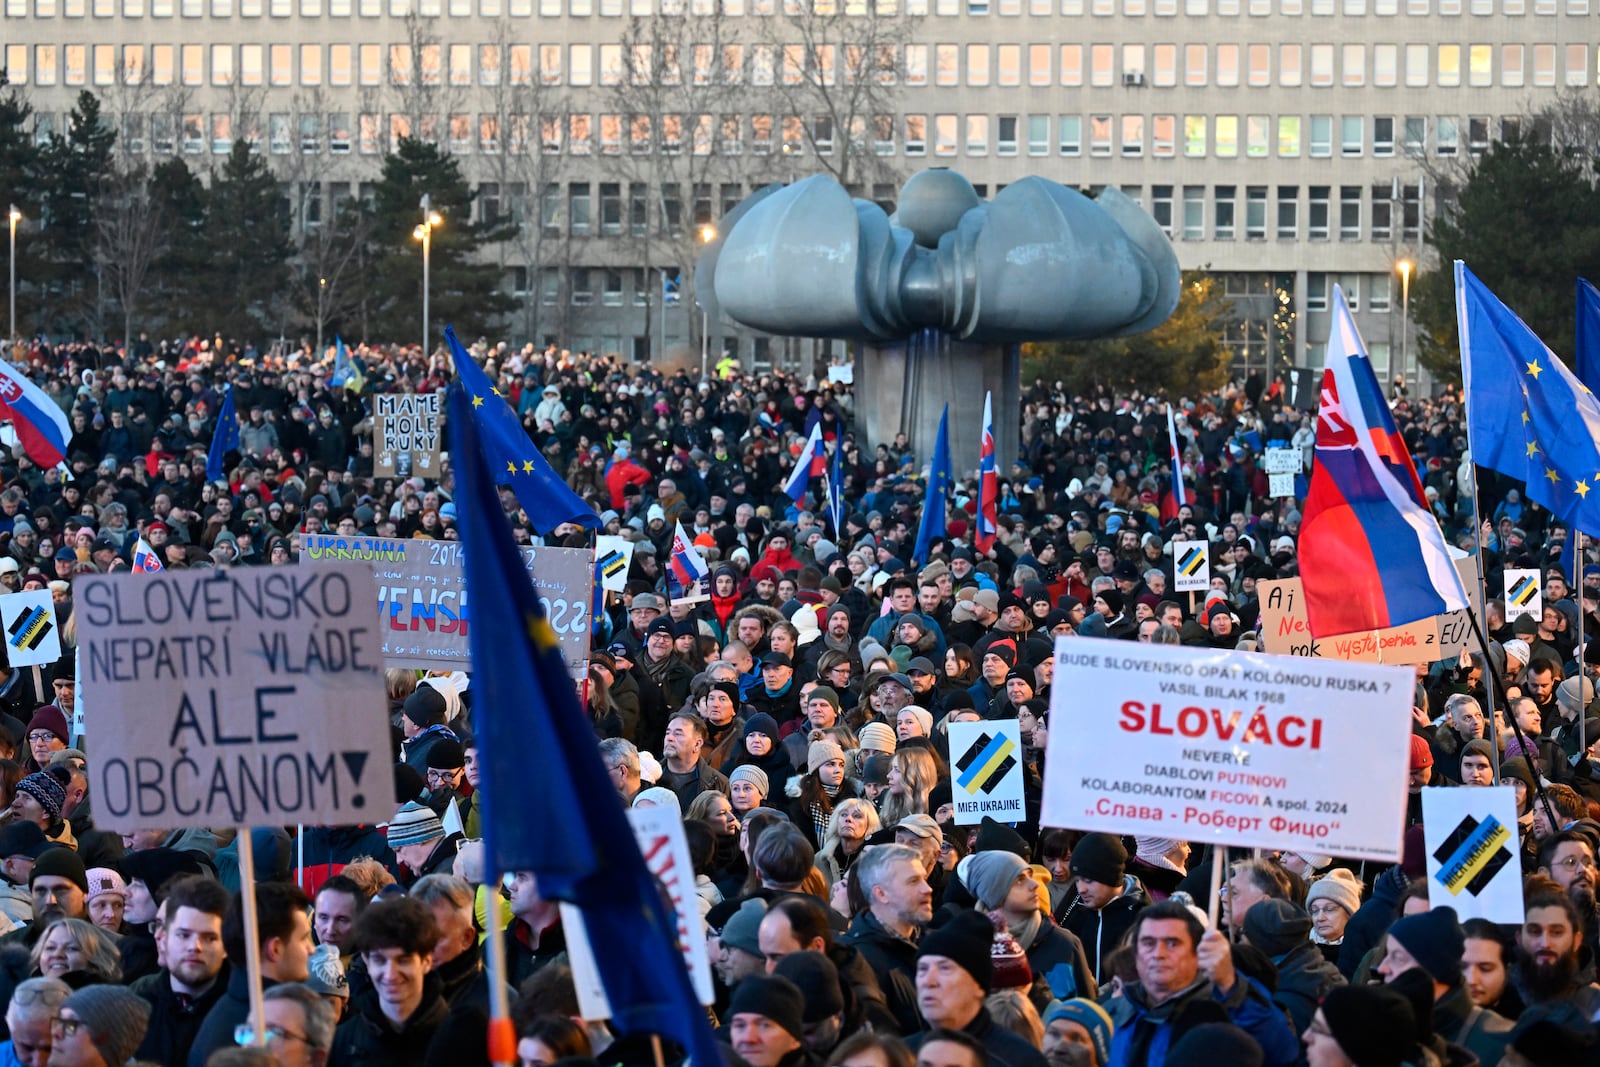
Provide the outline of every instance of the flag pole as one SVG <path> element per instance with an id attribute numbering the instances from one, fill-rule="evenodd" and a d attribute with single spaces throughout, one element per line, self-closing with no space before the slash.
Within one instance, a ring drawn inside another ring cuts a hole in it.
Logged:
<path id="1" fill-rule="evenodd" d="M 487 896 L 485 918 L 489 981 L 491 992 L 488 1050 L 490 1061 L 498 1067 L 511 1067 L 516 1061 L 516 1036 L 510 1015 L 505 948 L 501 923 L 500 892 L 503 876 L 497 872 L 487 884 L 490 890 Z"/>
<path id="2" fill-rule="evenodd" d="M 1506 708 L 1508 721 L 1519 743 L 1525 750 L 1530 747 L 1526 735 L 1511 710 L 1502 673 L 1487 652 L 1488 642 L 1477 615 L 1472 610 L 1469 603 L 1467 614 L 1480 643 L 1485 650 L 1485 658 L 1488 672 L 1492 679 L 1492 689 L 1498 693 Z M 1537 799 L 1544 808 L 1552 828 L 1560 827 L 1561 823 L 1557 820 L 1547 793 L 1541 781 L 1536 762 L 1530 756 L 1529 761 Z M 1496 767 L 1496 781 L 1500 772 Z"/>
<path id="3" fill-rule="evenodd" d="M 1478 550 L 1474 555 L 1479 588 L 1487 600 L 1488 592 L 1484 556 L 1487 546 L 1481 513 L 1481 487 L 1478 476 L 1478 466 L 1472 458 L 1473 446 L 1470 433 L 1472 398 L 1470 367 L 1465 344 L 1461 343 L 1458 348 L 1462 371 L 1462 405 L 1468 436 L 1467 454 L 1472 491 L 1473 531 Z M 1486 672 L 1492 676 L 1492 681 L 1485 684 L 1486 714 L 1490 732 L 1492 768 L 1496 783 L 1500 780 L 1501 744 L 1495 712 L 1496 689 L 1502 689 L 1499 673 L 1495 669 L 1488 642 L 1478 620 L 1472 611 L 1469 597 L 1466 612 L 1479 641 Z M 1456 299 L 1459 307 L 1460 274 L 1456 271 Z"/>
<path id="4" fill-rule="evenodd" d="M 1583 683 L 1585 676 L 1583 660 L 1584 632 L 1584 618 L 1582 586 L 1583 533 L 1574 526 L 1572 537 L 1574 547 L 1573 560 L 1573 588 L 1576 594 L 1578 613 L 1578 638 L 1577 642 L 1578 656 L 1577 666 L 1580 683 L 1577 695 L 1580 709 L 1577 717 L 1579 742 L 1578 752 L 1580 760 L 1586 751 L 1587 745 L 1585 722 L 1587 711 L 1587 703 L 1583 699 Z"/>

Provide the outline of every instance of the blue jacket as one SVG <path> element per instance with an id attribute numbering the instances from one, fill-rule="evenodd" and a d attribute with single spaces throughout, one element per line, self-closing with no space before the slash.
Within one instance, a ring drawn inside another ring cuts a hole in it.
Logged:
<path id="1" fill-rule="evenodd" d="M 1290 1067 L 1297 1062 L 1300 1052 L 1299 1040 L 1263 985 L 1239 974 L 1231 991 L 1224 995 L 1204 975 L 1193 987 L 1153 1008 L 1146 1003 L 1141 982 L 1128 986 L 1125 996 L 1108 1005 L 1115 1027 L 1109 1067 L 1161 1067 L 1166 1062 L 1176 1018 L 1185 1006 L 1205 997 L 1215 1001 L 1227 1014 L 1230 1022 L 1249 1033 L 1263 1047 L 1265 1067 Z"/>

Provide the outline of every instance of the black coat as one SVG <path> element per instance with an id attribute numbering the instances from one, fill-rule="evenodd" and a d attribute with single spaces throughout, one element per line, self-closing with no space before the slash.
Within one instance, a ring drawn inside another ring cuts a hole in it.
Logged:
<path id="1" fill-rule="evenodd" d="M 249 1014 L 249 983 L 247 971 L 242 967 L 230 969 L 224 992 L 218 997 L 200 1025 L 187 1057 L 188 1067 L 204 1067 L 211 1054 L 219 1049 L 235 1047 L 234 1032 L 237 1026 L 247 1021 Z M 263 991 L 277 984 L 272 980 L 263 978 Z M 160 1061 L 171 1067 L 176 1067 L 174 1061 Z"/>
<path id="2" fill-rule="evenodd" d="M 425 982 L 423 1001 L 401 1029 L 396 1030 L 382 1013 L 375 995 L 361 998 L 359 1003 L 352 1005 L 352 1013 L 337 1028 L 328 1063 L 330 1067 L 423 1067 L 431 1041 L 450 1013 L 437 982 L 431 974 Z"/>
<path id="3" fill-rule="evenodd" d="M 181 1004 L 171 984 L 169 972 L 163 969 L 135 989 L 152 1007 L 147 1031 L 135 1054 L 136 1059 L 171 1065 L 185 1064 L 203 1023 L 211 1010 L 227 991 L 231 969 L 224 963 L 223 969 L 211 988 L 185 1005 Z"/>
<path id="4" fill-rule="evenodd" d="M 902 1035 L 916 1034 L 923 1028 L 915 985 L 917 947 L 914 943 L 886 930 L 870 911 L 864 911 L 853 918 L 843 943 L 854 948 L 867 962 L 877 979 L 889 1012 Z"/>

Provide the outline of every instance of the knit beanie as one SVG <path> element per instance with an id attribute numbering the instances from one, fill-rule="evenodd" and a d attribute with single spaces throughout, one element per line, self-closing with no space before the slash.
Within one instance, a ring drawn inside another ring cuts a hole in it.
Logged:
<path id="1" fill-rule="evenodd" d="M 402 709 L 404 716 L 417 726 L 423 728 L 444 723 L 446 715 L 446 702 L 444 696 L 432 686 L 419 685 L 405 701 Z"/>
<path id="2" fill-rule="evenodd" d="M 825 763 L 833 759 L 844 760 L 844 750 L 836 743 L 830 740 L 823 739 L 811 742 L 808 749 L 807 760 L 807 772 L 815 772 Z"/>
<path id="3" fill-rule="evenodd" d="M 720 940 L 722 944 L 743 950 L 755 956 L 762 956 L 758 935 L 759 926 L 765 915 L 767 907 L 764 900 L 753 897 L 745 900 L 738 910 L 726 920 L 720 934 Z"/>
<path id="4" fill-rule="evenodd" d="M 893 756 L 882 752 L 872 752 L 860 760 L 859 769 L 862 784 L 888 785 L 888 773 L 892 770 Z"/>
<path id="5" fill-rule="evenodd" d="M 426 762 L 428 770 L 440 770 L 452 771 L 464 768 L 464 750 L 459 741 L 445 737 L 436 741 L 428 747 Z"/>
<path id="6" fill-rule="evenodd" d="M 813 688 L 807 696 L 807 701 L 818 699 L 824 700 L 831 705 L 836 713 L 841 709 L 841 702 L 837 691 L 830 687 L 820 685 Z"/>
<path id="7" fill-rule="evenodd" d="M 199 859 L 197 854 L 190 851 L 159 847 L 127 853 L 121 864 L 122 872 L 128 881 L 141 880 L 152 895 L 159 896 L 163 887 L 172 879 L 186 875 L 205 873 L 206 869 Z"/>
<path id="8" fill-rule="evenodd" d="M 1410 749 L 1408 770 L 1416 770 L 1433 766 L 1433 759 L 1430 747 L 1425 739 L 1418 735 L 1412 734 L 1409 741 Z"/>
<path id="9" fill-rule="evenodd" d="M 730 1020 L 740 1014 L 755 1014 L 771 1020 L 801 1042 L 805 1041 L 804 1024 L 805 1003 L 801 990 L 787 978 L 774 975 L 757 974 L 742 979 L 734 988 L 728 1011 Z"/>
<path id="10" fill-rule="evenodd" d="M 1107 1011 L 1094 1001 L 1083 998 L 1050 1001 L 1043 1015 L 1043 1022 L 1045 1026 L 1058 1019 L 1067 1019 L 1081 1026 L 1088 1033 L 1096 1053 L 1096 1063 L 1108 1064 L 1110 1060 L 1110 1047 L 1114 1032 L 1114 1024 Z"/>
<path id="11" fill-rule="evenodd" d="M 755 787 L 761 797 L 766 798 L 770 793 L 770 784 L 768 776 L 763 769 L 752 764 L 746 764 L 736 767 L 729 776 L 730 786 L 733 782 L 744 781 L 750 783 Z"/>
<path id="12" fill-rule="evenodd" d="M 992 974 L 991 988 L 995 990 L 1010 989 L 1029 990 L 1033 983 L 1033 973 L 1025 952 L 1018 939 L 1009 932 L 1004 915 L 997 911 L 988 913 L 995 930 L 991 951 Z"/>
<path id="13" fill-rule="evenodd" d="M 804 1004 L 803 1020 L 806 1025 L 820 1023 L 844 1012 L 845 1008 L 837 966 L 826 956 L 817 950 L 788 953 L 775 965 L 772 974 L 790 980 L 801 992 Z"/>
<path id="14" fill-rule="evenodd" d="M 346 973 L 338 949 L 328 943 L 317 946 L 308 960 L 308 978 L 306 984 L 314 991 L 321 995 L 348 998 L 350 994 Z"/>
<path id="15" fill-rule="evenodd" d="M 921 940 L 917 956 L 918 960 L 930 956 L 947 958 L 968 972 L 985 992 L 990 991 L 993 975 L 992 951 L 993 925 L 984 913 L 973 911 L 961 911 L 942 926 L 927 931 Z"/>
<path id="16" fill-rule="evenodd" d="M 873 721 L 863 725 L 859 732 L 860 749 L 870 750 L 893 754 L 896 749 L 896 738 L 894 730 L 884 723 Z"/>
<path id="17" fill-rule="evenodd" d="M 123 1065 L 130 1060 L 143 1040 L 148 1027 L 151 1009 L 148 1001 L 124 987 L 111 985 L 91 985 L 72 993 L 61 1003 L 61 1008 L 70 1010 L 88 1027 L 92 1041 L 108 1065 Z"/>
<path id="18" fill-rule="evenodd" d="M 74 850 L 64 847 L 54 847 L 43 852 L 35 862 L 29 880 L 30 889 L 39 876 L 52 876 L 65 878 L 71 881 L 87 895 L 89 887 L 86 868 L 82 860 Z"/>
<path id="19" fill-rule="evenodd" d="M 976 899 L 981 909 L 997 908 L 1002 904 L 1018 876 L 1026 870 L 1026 862 L 1020 857 L 1008 851 L 977 851 L 967 862 L 964 880 L 968 889 Z"/>
<path id="20" fill-rule="evenodd" d="M 1230 1067 L 1261 1067 L 1265 1061 L 1264 1053 L 1259 1043 L 1246 1031 L 1232 1023 L 1208 1022 L 1194 1027 L 1182 1035 L 1171 1047 L 1164 1062 L 1164 1067 L 1212 1067 L 1217 1064 L 1226 1064 Z"/>
<path id="21" fill-rule="evenodd" d="M 1149 836 L 1135 836 L 1137 858 L 1144 861 L 1151 862 L 1161 859 L 1174 849 L 1178 843 L 1177 839 Z"/>
<path id="22" fill-rule="evenodd" d="M 53 821 L 60 818 L 66 799 L 66 791 L 62 783 L 49 773 L 42 771 L 27 775 L 16 786 L 18 792 L 26 793 L 37 801 Z"/>
<path id="23" fill-rule="evenodd" d="M 1075 877 L 1081 877 L 1110 886 L 1122 886 L 1127 858 L 1127 851 L 1118 837 L 1104 833 L 1092 833 L 1086 835 L 1072 850 L 1070 861 L 1070 873 Z"/>
<path id="24" fill-rule="evenodd" d="M 1417 1048 L 1415 1015 L 1409 1003 L 1400 993 L 1381 985 L 1339 985 L 1330 990 L 1322 1002 L 1321 1009 L 1331 1034 L 1347 1058 L 1358 1067 L 1400 1067 Z"/>
<path id="25" fill-rule="evenodd" d="M 87 871 L 86 877 L 88 886 L 86 893 L 86 902 L 91 903 L 102 896 L 115 895 L 126 901 L 127 895 L 126 885 L 121 875 L 111 868 L 98 867 Z"/>
<path id="26" fill-rule="evenodd" d="M 1403 917 L 1390 926 L 1388 932 L 1436 982 L 1449 986 L 1458 985 L 1462 976 L 1461 965 L 1464 952 L 1464 936 L 1455 910 L 1448 906 L 1441 906 L 1419 914 Z"/>
<path id="27" fill-rule="evenodd" d="M 1316 901 L 1325 899 L 1330 900 L 1345 910 L 1348 915 L 1353 915 L 1359 908 L 1363 885 L 1352 872 L 1343 868 L 1336 868 L 1310 885 L 1307 895 L 1307 908 Z"/>
<path id="28" fill-rule="evenodd" d="M 70 730 L 64 712 L 55 704 L 45 704 L 37 708 L 27 725 L 26 732 L 30 734 L 37 730 L 47 730 L 64 744 L 70 744 Z"/>
<path id="29" fill-rule="evenodd" d="M 1299 905 L 1287 900 L 1269 898 L 1252 905 L 1243 918 L 1243 933 L 1249 943 L 1270 957 L 1275 958 L 1285 955 L 1308 940 L 1313 925 L 1309 916 Z"/>
<path id="30" fill-rule="evenodd" d="M 438 816 L 430 809 L 412 800 L 403 805 L 387 826 L 386 835 L 388 845 L 392 848 L 425 843 L 445 836 L 444 828 Z"/>
<path id="31" fill-rule="evenodd" d="M 1463 760 L 1468 755 L 1479 755 L 1493 764 L 1493 745 L 1487 740 L 1479 738 L 1468 742 L 1462 748 L 1459 759 Z"/>
<path id="32" fill-rule="evenodd" d="M 780 729 L 774 717 L 764 712 L 759 712 L 749 717 L 745 722 L 742 737 L 747 738 L 754 734 L 761 734 L 774 741 L 778 740 Z"/>

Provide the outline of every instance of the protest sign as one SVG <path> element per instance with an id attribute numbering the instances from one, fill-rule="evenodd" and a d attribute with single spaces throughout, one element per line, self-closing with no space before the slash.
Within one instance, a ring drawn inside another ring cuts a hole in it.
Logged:
<path id="1" fill-rule="evenodd" d="M 1026 818 L 1023 795 L 1024 775 L 1019 723 L 1013 720 L 949 723 L 948 730 L 951 756 L 954 761 L 952 781 L 955 824 L 980 824 L 986 816 L 1003 823 L 1018 822 Z"/>
<path id="2" fill-rule="evenodd" d="M 4 631 L 7 655 L 11 666 L 40 666 L 54 663 L 61 656 L 59 631 L 56 621 L 52 593 L 44 589 L 0 595 L 0 627 Z"/>
<path id="3" fill-rule="evenodd" d="M 440 437 L 441 393 L 433 392 L 414 394 L 377 394 L 373 396 L 374 474 L 377 478 L 418 476 L 437 479 L 440 471 Z"/>
<path id="4" fill-rule="evenodd" d="M 319 567 L 342 561 L 362 561 L 374 578 L 380 619 L 379 642 L 383 666 L 403 669 L 470 670 L 469 637 L 470 620 L 461 546 L 458 542 L 372 538 L 355 536 L 307 535 L 302 541 L 301 566 Z M 591 621 L 592 556 L 588 549 L 522 547 L 523 560 L 557 638 L 570 673 L 577 679 L 586 673 Z"/>
<path id="5" fill-rule="evenodd" d="M 601 535 L 596 538 L 595 562 L 602 588 L 610 592 L 622 592 L 625 587 L 635 544 L 624 537 L 611 535 Z"/>
<path id="6" fill-rule="evenodd" d="M 1299 448 L 1268 448 L 1262 455 L 1264 471 L 1270 475 L 1279 474 L 1295 475 L 1301 473 L 1303 456 Z"/>
<path id="7" fill-rule="evenodd" d="M 1513 787 L 1423 789 L 1421 793 L 1429 900 L 1431 907 L 1451 906 L 1461 920 L 1480 917 L 1499 924 L 1521 924 L 1524 920 L 1522 871 L 1517 856 L 1519 848 L 1516 799 Z"/>
<path id="8" fill-rule="evenodd" d="M 1344 635 L 1313 635 L 1307 615 L 1301 578 L 1296 577 L 1257 582 L 1260 611 L 1258 629 L 1264 651 L 1274 654 L 1397 664 L 1429 663 L 1458 657 L 1465 646 L 1476 644 L 1468 617 L 1461 611 L 1433 617 L 1397 627 Z M 1482 611 L 1475 568 L 1469 556 L 1454 561 L 1475 610 Z"/>
<path id="9" fill-rule="evenodd" d="M 1297 475 L 1293 473 L 1275 473 L 1268 474 L 1269 486 L 1269 496 L 1274 498 L 1291 497 L 1296 496 L 1296 481 Z"/>
<path id="10" fill-rule="evenodd" d="M 1189 541 L 1180 540 L 1173 543 L 1174 570 L 1174 589 L 1178 592 L 1206 592 L 1210 587 L 1209 543 L 1203 540 Z"/>
<path id="11" fill-rule="evenodd" d="M 1396 860 L 1399 856 L 1406 803 L 1406 781 L 1414 671 L 1401 667 L 1334 661 L 1289 661 L 1260 654 L 1076 639 L 1057 640 L 1042 824 L 1051 827 L 1182 838 L 1192 842 L 1311 851 L 1361 859 Z"/>
<path id="12" fill-rule="evenodd" d="M 646 865 L 669 898 L 677 920 L 676 938 L 700 1003 L 710 1006 L 714 1001 L 714 990 L 692 864 L 681 818 L 673 808 L 654 806 L 629 809 L 627 813 Z M 564 903 L 560 907 L 567 948 L 582 1015 L 586 1019 L 607 1019 L 613 1016 L 594 959 L 580 907 Z"/>
<path id="13" fill-rule="evenodd" d="M 394 812 L 388 718 L 370 567 L 348 564 L 313 569 L 251 568 L 80 576 L 74 587 L 87 733 L 105 747 L 90 766 L 96 813 L 103 825 L 119 829 L 377 823 Z"/>
<path id="14" fill-rule="evenodd" d="M 1536 619 L 1542 619 L 1542 589 L 1539 570 L 1535 569 L 1518 569 L 1506 568 L 1504 574 L 1506 621 L 1511 622 L 1524 615 L 1529 615 Z"/>

